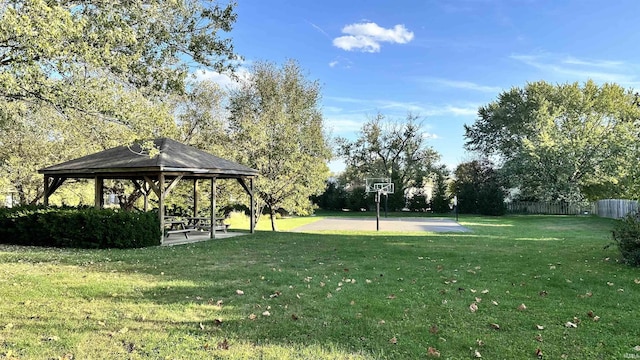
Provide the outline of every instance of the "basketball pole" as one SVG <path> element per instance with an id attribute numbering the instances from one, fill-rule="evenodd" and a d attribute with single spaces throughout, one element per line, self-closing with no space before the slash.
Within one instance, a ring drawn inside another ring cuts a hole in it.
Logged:
<path id="1" fill-rule="evenodd" d="M 379 231 L 380 211 L 380 198 L 381 192 L 378 190 L 376 193 L 376 231 Z"/>

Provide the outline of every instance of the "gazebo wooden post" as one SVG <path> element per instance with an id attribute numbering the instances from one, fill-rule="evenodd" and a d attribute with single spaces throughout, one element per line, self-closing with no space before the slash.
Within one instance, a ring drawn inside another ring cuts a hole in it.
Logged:
<path id="1" fill-rule="evenodd" d="M 256 225 L 255 221 L 256 211 L 255 207 L 254 194 L 254 179 L 250 177 L 250 211 L 251 215 L 250 226 L 250 233 L 254 234 Z"/>
<path id="2" fill-rule="evenodd" d="M 95 208 L 100 209 L 104 207 L 104 178 L 103 178 L 98 175 L 97 174 L 94 178 L 95 188 Z"/>
<path id="3" fill-rule="evenodd" d="M 198 217 L 198 204 L 199 206 L 198 200 L 199 196 L 198 191 L 198 179 L 194 177 L 193 184 L 193 217 Z"/>
<path id="4" fill-rule="evenodd" d="M 159 208 L 158 209 L 158 214 L 160 225 L 161 235 L 160 244 L 162 245 L 164 240 L 165 216 L 164 206 L 165 194 L 164 187 L 165 177 L 163 173 L 159 173 L 159 178 L 158 187 L 159 191 L 157 192 Z"/>
<path id="5" fill-rule="evenodd" d="M 211 188 L 210 201 L 211 207 L 210 212 L 211 238 L 214 239 L 216 238 L 216 232 L 215 234 L 216 224 L 216 190 L 217 192 L 216 183 L 216 178 L 212 176 L 211 181 Z"/>

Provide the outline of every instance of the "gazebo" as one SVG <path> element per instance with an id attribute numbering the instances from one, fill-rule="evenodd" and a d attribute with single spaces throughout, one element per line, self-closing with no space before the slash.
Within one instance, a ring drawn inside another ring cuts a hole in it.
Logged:
<path id="1" fill-rule="evenodd" d="M 158 198 L 160 227 L 163 234 L 165 223 L 165 199 L 180 180 L 192 180 L 194 195 L 194 217 L 197 216 L 198 204 L 198 180 L 209 179 L 211 188 L 211 236 L 215 238 L 216 179 L 236 179 L 250 197 L 250 231 L 254 232 L 255 222 L 254 178 L 258 175 L 258 171 L 240 164 L 217 157 L 203 151 L 168 138 L 157 138 L 153 142 L 159 154 L 152 157 L 137 144 L 116 147 L 38 170 L 44 177 L 44 203 L 48 206 L 49 198 L 67 179 L 95 179 L 95 206 L 101 209 L 104 205 L 104 179 L 131 180 L 136 188 L 144 197 L 146 211 L 148 206 L 148 196 L 152 190 Z M 161 242 L 165 241 L 163 235 Z"/>

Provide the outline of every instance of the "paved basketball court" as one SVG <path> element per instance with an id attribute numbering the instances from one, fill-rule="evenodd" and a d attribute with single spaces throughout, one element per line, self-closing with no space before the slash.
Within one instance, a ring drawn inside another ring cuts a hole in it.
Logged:
<path id="1" fill-rule="evenodd" d="M 380 217 L 380 231 L 399 232 L 466 232 L 470 230 L 462 226 L 452 219 L 440 218 L 386 218 Z M 345 217 L 327 218 L 293 229 L 294 232 L 307 232 L 331 230 L 342 231 L 376 231 L 376 219 L 373 215 L 371 218 L 347 218 Z"/>

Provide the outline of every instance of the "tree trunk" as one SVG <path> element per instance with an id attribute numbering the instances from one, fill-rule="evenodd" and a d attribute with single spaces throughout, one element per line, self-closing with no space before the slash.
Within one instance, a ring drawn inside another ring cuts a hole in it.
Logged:
<path id="1" fill-rule="evenodd" d="M 277 232 L 277 228 L 275 220 L 276 216 L 275 215 L 275 211 L 273 207 L 271 206 L 269 206 L 269 211 L 270 215 L 271 225 L 272 231 Z"/>

